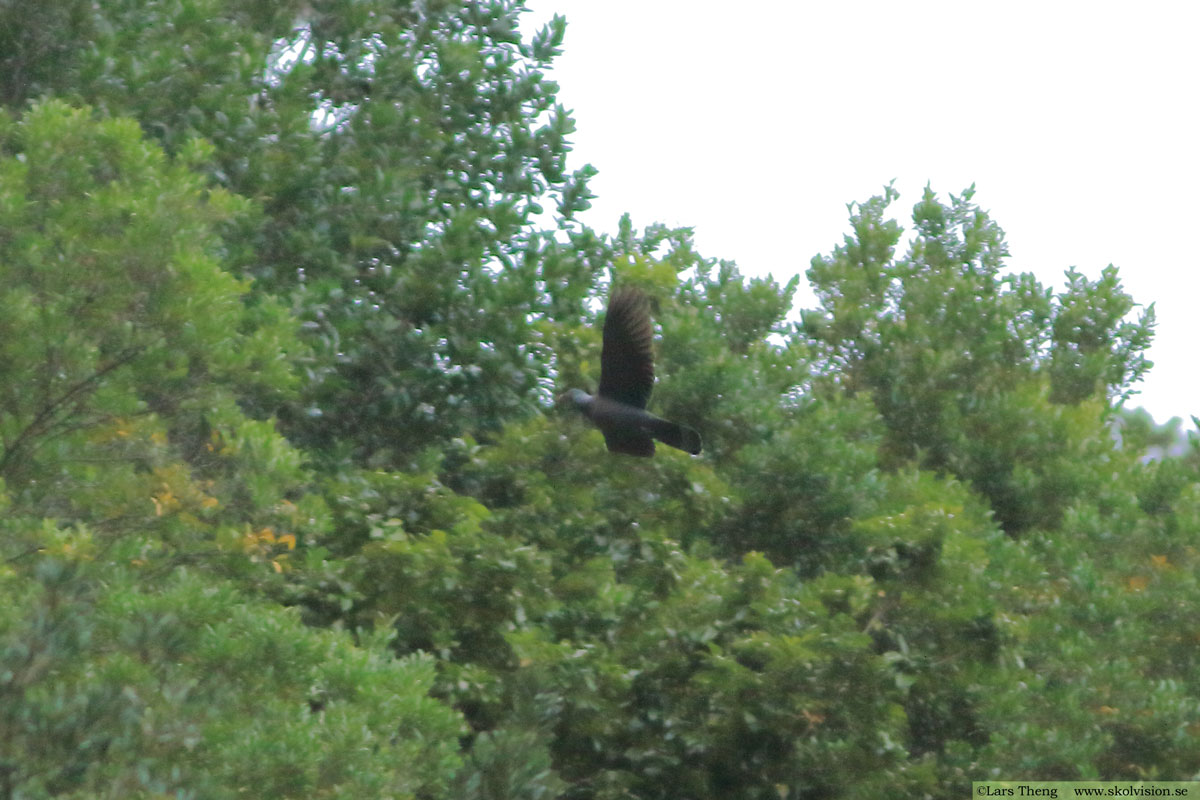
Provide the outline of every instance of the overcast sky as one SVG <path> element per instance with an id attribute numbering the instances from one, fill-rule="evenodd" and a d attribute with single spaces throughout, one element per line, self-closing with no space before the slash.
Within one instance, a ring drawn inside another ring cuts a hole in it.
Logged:
<path id="1" fill-rule="evenodd" d="M 531 31 L 559 12 L 569 19 L 564 50 L 552 73 L 576 119 L 574 166 L 590 161 L 600 172 L 591 185 L 598 198 L 584 220 L 610 233 L 625 210 L 638 228 L 655 221 L 695 227 L 698 250 L 706 256 L 736 260 L 744 274 L 788 279 L 838 243 L 848 230 L 846 202 L 868 199 L 894 178 L 902 197 L 891 208 L 905 226 L 926 182 L 944 198 L 976 183 L 976 200 L 1006 231 L 1014 271 L 1033 271 L 1045 285 L 1062 288 L 1064 270 L 1073 265 L 1093 280 L 1109 262 L 1119 266 L 1124 284 L 1138 303 L 1156 302 L 1157 336 L 1149 355 L 1156 364 L 1131 405 L 1144 405 L 1159 421 L 1200 412 L 1200 372 L 1194 350 L 1200 334 L 1200 5 L 1192 2 L 829 2 L 706 2 L 691 0 L 530 0 L 524 23 Z M 798 302 L 814 304 L 805 287 Z"/>

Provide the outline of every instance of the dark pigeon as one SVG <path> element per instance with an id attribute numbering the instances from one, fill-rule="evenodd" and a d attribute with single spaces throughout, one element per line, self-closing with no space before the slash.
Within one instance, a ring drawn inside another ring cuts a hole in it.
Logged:
<path id="1" fill-rule="evenodd" d="M 604 327 L 599 390 L 595 396 L 578 389 L 570 389 L 561 397 L 575 405 L 602 433 L 609 451 L 644 457 L 652 456 L 656 450 L 654 440 L 695 455 L 701 452 L 701 437 L 694 429 L 656 416 L 645 410 L 652 391 L 654 380 L 652 341 L 653 337 L 648 298 L 639 290 L 630 286 L 614 290 L 610 298 Z"/>

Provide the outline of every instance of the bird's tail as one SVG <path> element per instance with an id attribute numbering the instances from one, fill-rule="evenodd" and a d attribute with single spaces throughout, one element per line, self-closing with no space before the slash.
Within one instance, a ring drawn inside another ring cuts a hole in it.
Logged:
<path id="1" fill-rule="evenodd" d="M 699 433 L 690 427 L 662 419 L 656 419 L 651 432 L 654 438 L 671 447 L 685 451 L 693 455 L 700 454 L 702 447 L 702 441 Z"/>

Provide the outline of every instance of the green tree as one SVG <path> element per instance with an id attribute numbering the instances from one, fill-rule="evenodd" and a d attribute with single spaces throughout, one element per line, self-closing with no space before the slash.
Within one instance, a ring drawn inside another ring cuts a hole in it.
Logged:
<path id="1" fill-rule="evenodd" d="M 128 119 L 94 119 L 92 112 L 50 101 L 5 124 L 0 141 L 0 382 L 0 550 L 0 695 L 0 784 L 10 796 L 193 794 L 234 797 L 250 784 L 269 796 L 411 795 L 446 788 L 457 765 L 458 715 L 427 696 L 435 671 L 428 657 L 395 662 L 382 635 L 354 644 L 346 634 L 304 628 L 297 615 L 252 594 L 283 579 L 298 539 L 320 531 L 329 517 L 295 451 L 270 423 L 244 414 L 295 391 L 291 360 L 302 352 L 291 317 L 267 297 L 248 298 L 246 283 L 221 269 L 218 224 L 251 209 L 188 168 L 210 155 L 203 142 L 194 142 L 172 161 Z"/>
<path id="2" fill-rule="evenodd" d="M 427 656 L 395 661 L 379 637 L 355 643 L 348 634 L 304 628 L 296 614 L 250 598 L 200 572 L 157 568 L 138 557 L 154 543 L 127 537 L 98 561 L 81 552 L 30 557 L 0 578 L 0 733 L 1 785 L 8 797 L 192 795 L 219 798 L 243 796 L 251 785 L 256 794 L 274 797 L 410 796 L 445 789 L 458 763 L 459 716 L 428 696 L 435 668 Z M 53 532 L 42 540 L 52 546 Z"/>
<path id="3" fill-rule="evenodd" d="M 1123 399 L 1149 366 L 1144 354 L 1151 338 L 1154 317 L 1152 306 L 1133 323 L 1125 318 L 1134 306 L 1110 266 L 1095 283 L 1071 269 L 1066 290 L 1055 297 L 1030 274 L 999 275 L 1007 250 L 1001 229 L 972 202 L 973 188 L 944 206 L 929 189 L 913 211 L 915 238 L 905 259 L 894 256 L 903 229 L 883 215 L 897 194 L 889 187 L 885 194 L 854 208 L 851 223 L 856 235 L 829 255 L 815 258 L 809 274 L 821 306 L 804 314 L 804 330 L 821 354 L 820 367 L 828 382 L 852 394 L 868 391 L 889 432 L 883 445 L 891 464 L 910 461 L 969 480 L 989 498 L 1005 530 L 1015 535 L 1038 525 L 1052 524 L 1088 482 L 1079 465 L 1093 464 L 1108 445 L 1096 439 L 1101 429 L 1086 417 L 1107 414 L 1109 399 Z"/>
<path id="4" fill-rule="evenodd" d="M 604 246 L 570 218 L 588 205 L 590 166 L 570 173 L 565 166 L 573 124 L 543 73 L 562 42 L 566 21 L 557 17 L 528 44 L 517 33 L 522 2 L 409 4 L 385 1 L 264 4 L 245 0 L 205 0 L 174 4 L 118 3 L 75 7 L 65 18 L 69 57 L 52 62 L 64 48 L 37 37 L 14 48 L 4 93 L 13 109 L 46 91 L 135 119 L 173 155 L 198 135 L 215 146 L 209 175 L 225 188 L 262 202 L 262 217 L 240 219 L 225 238 L 236 268 L 255 280 L 255 289 L 287 300 L 302 319 L 314 350 L 300 400 L 279 408 L 290 434 L 318 455 L 379 466 L 412 465 L 420 448 L 470 432 L 492 433 L 505 421 L 532 413 L 549 380 L 548 353 L 536 321 L 579 314 L 603 267 Z M 7 30 L 20 30 L 21 9 L 9 4 Z M 538 228 L 544 208 L 554 211 L 548 230 Z"/>
<path id="5" fill-rule="evenodd" d="M 75 110 L 53 101 L 32 109 L 19 123 L 5 125 L 0 164 L 0 315 L 0 359 L 4 374 L 0 428 L 0 474 L 19 507 L 47 515 L 123 528 L 163 525 L 182 511 L 216 521 L 224 504 L 240 503 L 264 510 L 302 477 L 297 457 L 269 427 L 245 417 L 238 404 L 260 405 L 295 391 L 290 361 L 301 349 L 285 310 L 265 297 L 246 303 L 247 285 L 220 268 L 221 241 L 214 230 L 221 221 L 248 211 L 242 200 L 207 183 L 187 167 L 208 157 L 208 148 L 197 140 L 173 163 L 128 120 L 93 120 L 88 109 Z M 234 472 L 239 450 L 243 464 L 261 471 L 258 479 Z"/>

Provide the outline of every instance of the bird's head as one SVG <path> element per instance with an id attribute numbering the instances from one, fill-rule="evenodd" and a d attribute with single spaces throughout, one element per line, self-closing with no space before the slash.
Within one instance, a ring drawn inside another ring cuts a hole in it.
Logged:
<path id="1" fill-rule="evenodd" d="M 558 396 L 556 404 L 560 406 L 570 406 L 582 411 L 586 411 L 593 401 L 593 397 L 586 392 L 576 388 L 572 388 L 567 390 Z"/>

